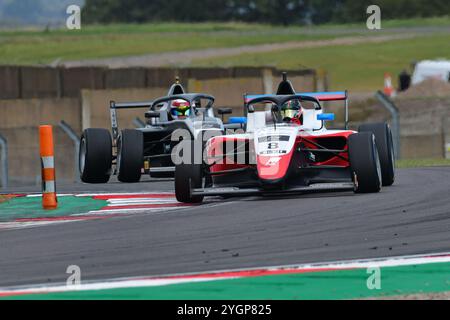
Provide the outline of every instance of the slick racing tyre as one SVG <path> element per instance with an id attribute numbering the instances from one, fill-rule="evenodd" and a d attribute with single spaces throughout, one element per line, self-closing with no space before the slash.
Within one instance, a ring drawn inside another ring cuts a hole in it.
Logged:
<path id="1" fill-rule="evenodd" d="M 183 152 L 190 149 L 190 155 L 184 155 L 186 158 L 179 164 L 175 164 L 175 189 L 176 197 L 179 202 L 190 203 L 199 203 L 203 201 L 204 196 L 192 196 L 190 191 L 194 188 L 199 188 L 203 187 L 203 176 L 204 178 L 203 164 L 195 163 L 195 143 L 192 139 L 190 142 L 185 142 L 187 143 L 184 147 Z"/>
<path id="2" fill-rule="evenodd" d="M 111 174 L 112 158 L 112 143 L 111 136 L 108 130 L 102 129 L 91 128 L 84 131 L 81 137 L 79 153 L 79 165 L 80 177 L 83 182 L 95 184 L 108 182 Z"/>
<path id="3" fill-rule="evenodd" d="M 118 181 L 126 183 L 134 183 L 139 182 L 141 177 L 143 164 L 143 135 L 142 131 L 129 129 L 121 130 L 121 133 L 117 141 L 117 167 Z"/>
<path id="4" fill-rule="evenodd" d="M 379 157 L 377 149 L 375 136 L 371 132 L 354 133 L 348 138 L 349 159 L 355 185 L 355 193 L 372 193 L 379 192 L 381 188 L 381 169 Z"/>
<path id="5" fill-rule="evenodd" d="M 390 129 L 387 123 L 372 123 L 361 125 L 358 130 L 360 132 L 372 132 L 375 136 L 378 152 L 380 160 L 382 177 L 382 186 L 390 186 L 394 183 L 395 177 L 395 159 L 394 154 L 392 134 Z"/>
<path id="6" fill-rule="evenodd" d="M 179 202 L 188 203 L 202 203 L 204 196 L 191 196 L 191 188 L 201 188 L 203 184 L 203 169 L 201 164 L 181 164 L 175 166 L 175 188 L 176 198 Z"/>

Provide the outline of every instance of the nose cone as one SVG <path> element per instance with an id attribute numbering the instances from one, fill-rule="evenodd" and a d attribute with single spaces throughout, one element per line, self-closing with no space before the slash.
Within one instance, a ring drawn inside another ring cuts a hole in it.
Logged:
<path id="1" fill-rule="evenodd" d="M 269 182 L 273 182 L 278 181 L 282 179 L 286 176 L 292 156 L 292 150 L 290 153 L 282 155 L 272 156 L 260 156 L 262 155 L 257 156 L 257 169 L 259 178 L 264 181 Z"/>
<path id="2" fill-rule="evenodd" d="M 278 126 L 268 126 L 256 131 L 254 141 L 255 145 L 257 169 L 259 178 L 265 182 L 271 183 L 278 181 L 286 176 L 292 157 L 299 126 L 293 126 L 282 125 Z"/>

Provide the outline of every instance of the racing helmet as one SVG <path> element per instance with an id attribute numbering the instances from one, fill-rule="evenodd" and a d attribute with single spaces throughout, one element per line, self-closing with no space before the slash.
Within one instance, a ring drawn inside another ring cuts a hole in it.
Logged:
<path id="1" fill-rule="evenodd" d="M 183 119 L 189 116 L 190 114 L 190 105 L 187 101 L 180 99 L 172 101 L 171 111 L 170 109 L 171 114 L 174 119 Z"/>
<path id="2" fill-rule="evenodd" d="M 286 122 L 297 122 L 302 125 L 303 115 L 303 109 L 299 100 L 297 99 L 292 99 L 294 100 L 290 100 L 283 104 L 283 105 L 280 112 L 281 112 L 281 118 Z"/>

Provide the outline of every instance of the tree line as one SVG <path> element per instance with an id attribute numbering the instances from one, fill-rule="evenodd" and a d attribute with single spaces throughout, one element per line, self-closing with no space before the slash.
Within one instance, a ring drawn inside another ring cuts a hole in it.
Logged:
<path id="1" fill-rule="evenodd" d="M 83 21 L 89 23 L 136 23 L 170 21 L 183 22 L 232 21 L 252 22 L 285 25 L 291 25 L 357 22 L 367 20 L 366 8 L 373 3 L 380 6 L 383 19 L 396 19 L 420 17 L 428 17 L 450 15 L 450 0 L 444 0 L 87 0 L 83 9 Z"/>

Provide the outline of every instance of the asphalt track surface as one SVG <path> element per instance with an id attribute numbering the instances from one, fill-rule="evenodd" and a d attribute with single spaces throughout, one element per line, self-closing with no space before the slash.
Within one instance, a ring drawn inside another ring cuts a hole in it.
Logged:
<path id="1" fill-rule="evenodd" d="M 394 186 L 384 189 L 378 194 L 355 195 L 351 192 L 301 195 L 279 198 L 244 198 L 224 200 L 196 207 L 158 214 L 143 214 L 100 220 L 86 221 L 15 230 L 0 231 L 0 287 L 61 282 L 65 282 L 67 278 L 66 270 L 69 265 L 78 265 L 81 269 L 82 280 L 100 280 L 119 277 L 142 276 L 293 264 L 440 252 L 450 251 L 450 167 L 427 168 L 398 170 L 397 180 Z M 98 191 L 159 191 L 171 189 L 172 184 L 169 180 L 131 185 L 114 184 L 94 187 Z M 85 191 L 93 191 L 92 186 L 80 186 L 72 188 Z"/>

